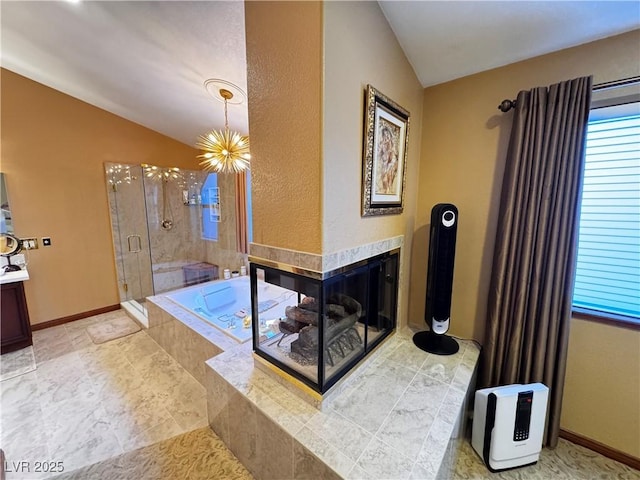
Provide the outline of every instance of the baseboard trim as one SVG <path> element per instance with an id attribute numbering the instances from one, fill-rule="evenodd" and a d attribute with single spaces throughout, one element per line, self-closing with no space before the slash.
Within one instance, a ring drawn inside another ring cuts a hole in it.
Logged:
<path id="1" fill-rule="evenodd" d="M 116 304 L 97 309 L 72 315 L 36 324 L 32 324 L 31 327 L 32 331 L 35 331 L 57 326 L 75 321 L 81 319 L 104 313 L 106 313 L 117 310 L 121 308 L 120 304 Z"/>
<path id="2" fill-rule="evenodd" d="M 640 458 L 635 457 L 619 450 L 615 449 L 596 441 L 573 432 L 567 430 L 561 429 L 559 433 L 559 436 L 573 443 L 584 447 L 594 451 L 602 455 L 627 465 L 637 470 L 640 470 Z"/>

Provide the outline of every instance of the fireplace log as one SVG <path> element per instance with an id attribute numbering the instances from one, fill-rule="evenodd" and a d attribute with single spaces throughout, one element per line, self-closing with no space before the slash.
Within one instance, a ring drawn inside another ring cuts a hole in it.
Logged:
<path id="1" fill-rule="evenodd" d="M 301 322 L 305 324 L 317 326 L 318 322 L 318 313 L 302 308 L 298 306 L 287 306 L 285 310 L 285 315 L 289 320 L 294 321 Z"/>
<path id="2" fill-rule="evenodd" d="M 352 314 L 356 313 L 358 317 L 360 316 L 362 311 L 362 307 L 360 303 L 353 298 L 347 295 L 339 293 L 335 293 L 330 296 L 327 300 L 327 304 L 333 304 L 343 306 L 347 313 L 348 314 Z"/>
<path id="3" fill-rule="evenodd" d="M 327 314 L 325 326 L 325 335 L 327 346 L 335 339 L 339 337 L 353 327 L 362 314 L 362 308 L 361 304 L 351 297 L 343 294 L 333 294 L 328 298 L 328 302 L 324 309 Z M 319 347 L 318 340 L 318 329 L 316 325 L 310 324 L 301 329 L 299 333 L 298 339 L 291 343 L 291 350 L 309 360 L 317 357 L 317 351 Z"/>
<path id="4" fill-rule="evenodd" d="M 341 348 L 339 342 L 340 337 L 347 334 L 354 326 L 362 314 L 362 305 L 352 297 L 337 292 L 329 297 L 325 306 L 325 334 L 327 353 L 330 357 L 329 347 L 334 344 Z M 298 307 L 286 307 L 285 312 L 287 317 L 286 321 L 302 325 L 298 331 L 286 332 L 282 329 L 283 321 L 280 329 L 283 333 L 298 333 L 298 338 L 291 343 L 291 351 L 301 356 L 307 361 L 314 361 L 318 355 L 318 314 L 301 307 L 312 304 L 310 300 L 303 306 L 302 301 Z M 350 339 L 344 339 L 349 342 L 350 349 L 354 348 Z M 314 324 L 305 320 L 314 319 Z"/>
<path id="5" fill-rule="evenodd" d="M 331 303 L 326 306 L 326 313 L 329 317 L 334 318 L 340 319 L 348 316 L 348 312 L 346 311 L 344 306 Z"/>
<path id="6" fill-rule="evenodd" d="M 279 329 L 282 333 L 287 334 L 298 333 L 307 324 L 286 318 L 280 320 L 278 324 Z"/>
<path id="7" fill-rule="evenodd" d="M 307 296 L 300 301 L 299 307 L 316 312 L 318 312 L 319 308 L 318 304 L 315 298 L 310 296 Z"/>

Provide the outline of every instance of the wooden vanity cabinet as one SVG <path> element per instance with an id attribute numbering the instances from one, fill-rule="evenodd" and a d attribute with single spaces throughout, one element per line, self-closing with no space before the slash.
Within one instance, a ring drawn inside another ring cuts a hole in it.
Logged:
<path id="1" fill-rule="evenodd" d="M 1 284 L 0 313 L 0 335 L 1 341 L 0 350 L 0 354 L 2 354 L 21 349 L 26 347 L 32 345 L 32 333 L 31 328 L 24 290 L 23 281 Z"/>

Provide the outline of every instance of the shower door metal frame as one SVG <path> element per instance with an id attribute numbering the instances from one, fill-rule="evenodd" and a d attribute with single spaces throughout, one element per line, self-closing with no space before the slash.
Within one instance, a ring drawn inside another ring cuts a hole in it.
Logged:
<path id="1" fill-rule="evenodd" d="M 133 175 L 129 176 L 127 181 L 118 182 L 114 181 L 108 187 L 113 239 L 120 298 L 121 303 L 127 302 L 146 315 L 144 304 L 145 297 L 154 295 L 154 288 L 152 278 L 151 253 L 147 229 L 147 215 L 145 201 L 145 187 L 142 174 L 142 168 L 138 165 L 125 165 L 130 170 L 136 170 Z M 138 191 L 131 191 L 125 207 L 122 195 L 125 188 L 138 186 Z M 110 179 L 108 169 L 115 164 L 105 163 L 108 181 Z M 146 242 L 142 239 L 146 235 Z"/>

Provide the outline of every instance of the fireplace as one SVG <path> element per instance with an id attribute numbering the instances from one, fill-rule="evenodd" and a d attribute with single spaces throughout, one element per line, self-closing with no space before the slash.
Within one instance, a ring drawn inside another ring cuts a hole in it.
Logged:
<path id="1" fill-rule="evenodd" d="M 321 394 L 325 392 L 394 331 L 396 324 L 398 285 L 399 248 L 325 273 L 319 273 L 283 264 L 252 258 L 250 266 L 253 348 L 256 355 L 294 377 Z"/>

